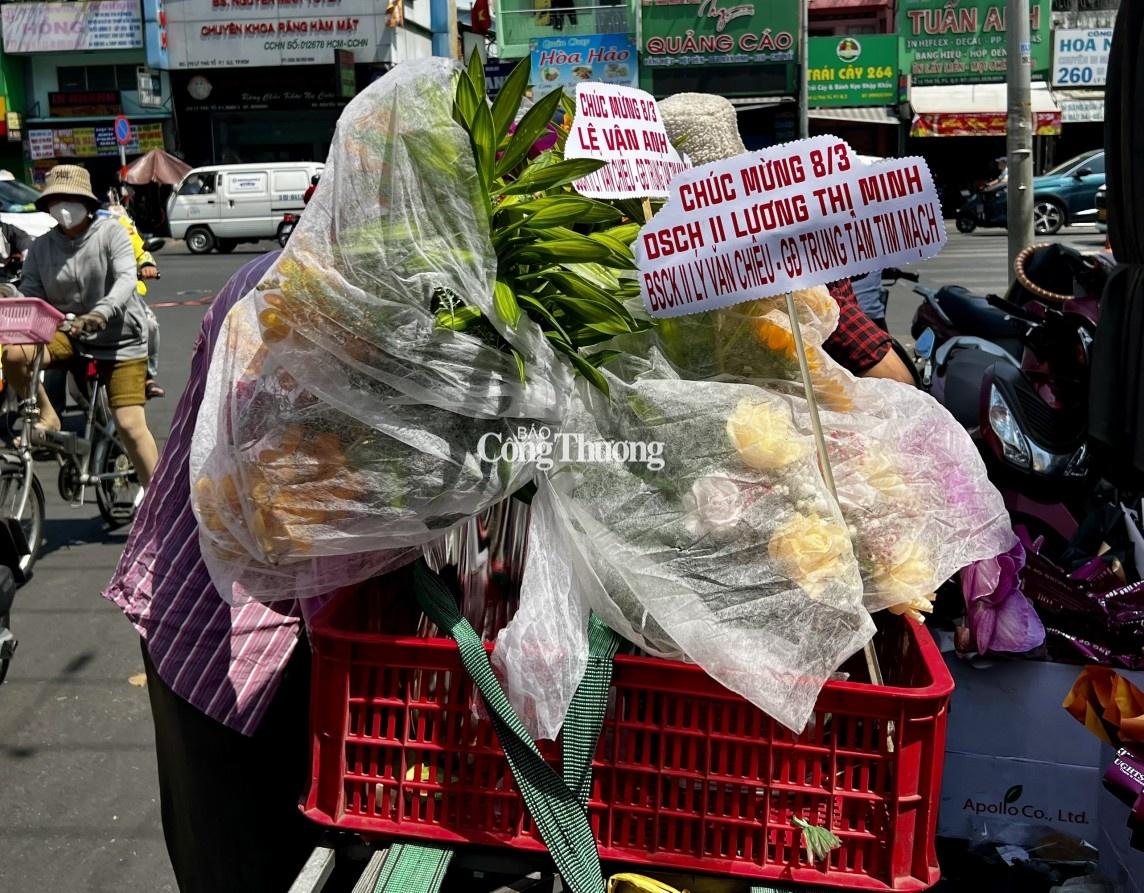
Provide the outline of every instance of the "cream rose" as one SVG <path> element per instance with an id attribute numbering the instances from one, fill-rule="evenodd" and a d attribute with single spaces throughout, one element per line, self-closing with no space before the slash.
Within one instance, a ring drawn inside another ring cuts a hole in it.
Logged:
<path id="1" fill-rule="evenodd" d="M 795 431 L 785 407 L 777 407 L 745 398 L 739 402 L 726 424 L 727 435 L 742 461 L 750 467 L 763 470 L 777 469 L 796 461 L 804 455 L 804 445 Z"/>
<path id="2" fill-rule="evenodd" d="M 797 515 L 777 530 L 770 540 L 768 551 L 770 555 L 780 566 L 785 574 L 813 597 L 820 596 L 830 581 L 844 575 L 846 571 L 845 562 L 852 554 L 851 541 L 846 527 L 836 521 L 813 514 Z"/>
<path id="3" fill-rule="evenodd" d="M 934 586 L 934 568 L 930 559 L 929 550 L 923 545 L 915 541 L 898 543 L 888 557 L 876 563 L 871 576 L 871 583 L 881 592 L 889 596 L 893 603 L 915 603 L 920 597 L 927 600 Z"/>
<path id="4" fill-rule="evenodd" d="M 863 463 L 860 473 L 868 485 L 884 499 L 890 501 L 904 501 L 910 499 L 910 489 L 905 479 L 887 455 L 871 452 Z"/>
<path id="5" fill-rule="evenodd" d="M 742 493 L 737 485 L 727 477 L 715 475 L 697 479 L 682 500 L 687 515 L 684 520 L 686 527 L 693 535 L 700 536 L 732 527 L 738 522 L 742 515 L 743 503 Z"/>

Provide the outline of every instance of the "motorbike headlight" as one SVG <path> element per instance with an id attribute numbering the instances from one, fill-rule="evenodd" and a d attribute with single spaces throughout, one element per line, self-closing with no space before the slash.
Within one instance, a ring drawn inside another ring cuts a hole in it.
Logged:
<path id="1" fill-rule="evenodd" d="M 1025 437 L 1019 428 L 1016 418 L 995 384 L 991 385 L 988 415 L 989 425 L 1002 444 L 1005 459 L 1027 469 L 1031 463 L 1030 451 Z"/>

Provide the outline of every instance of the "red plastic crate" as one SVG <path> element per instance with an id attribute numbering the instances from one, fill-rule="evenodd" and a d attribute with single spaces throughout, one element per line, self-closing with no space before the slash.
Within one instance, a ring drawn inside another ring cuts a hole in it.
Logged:
<path id="1" fill-rule="evenodd" d="M 924 890 L 939 881 L 934 839 L 939 806 L 948 701 L 954 684 L 931 637 L 918 625 L 895 618 L 877 638 L 887 687 L 835 681 L 823 688 L 809 729 L 798 737 L 694 666 L 649 658 L 617 655 L 607 716 L 596 752 L 589 815 L 603 859 L 658 868 L 872 890 Z M 491 723 L 473 714 L 473 687 L 452 641 L 391 634 L 416 629 L 416 599 L 392 576 L 365 593 L 345 593 L 322 610 L 311 625 L 314 656 L 311 695 L 312 776 L 304 813 L 315 822 L 372 835 L 545 850 L 515 787 Z M 803 817 L 830 828 L 843 842 L 824 863 L 810 863 L 791 817 Z M 541 753 L 558 767 L 560 746 L 541 741 Z"/>

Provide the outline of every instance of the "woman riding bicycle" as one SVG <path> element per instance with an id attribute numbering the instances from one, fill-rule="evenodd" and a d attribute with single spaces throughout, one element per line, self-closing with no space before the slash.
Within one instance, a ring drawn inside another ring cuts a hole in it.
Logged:
<path id="1" fill-rule="evenodd" d="M 157 460 L 157 447 L 146 422 L 147 324 L 142 305 L 135 297 L 137 274 L 133 247 L 125 229 L 114 220 L 94 220 L 99 203 L 92 190 L 89 173 L 81 166 L 59 165 L 48 172 L 46 188 L 35 204 L 54 218 L 59 225 L 34 243 L 25 260 L 21 289 L 26 296 L 42 298 L 61 312 L 76 315 L 67 332 L 60 332 L 47 347 L 47 365 L 68 364 L 78 355 L 94 358 L 107 391 L 114 420 L 141 484 L 147 486 Z M 38 348 L 34 345 L 9 345 L 4 348 L 4 368 L 21 394 L 29 392 L 29 371 Z M 60 420 L 41 385 L 37 387 L 41 423 L 26 435 L 33 444 L 47 442 L 60 428 Z"/>

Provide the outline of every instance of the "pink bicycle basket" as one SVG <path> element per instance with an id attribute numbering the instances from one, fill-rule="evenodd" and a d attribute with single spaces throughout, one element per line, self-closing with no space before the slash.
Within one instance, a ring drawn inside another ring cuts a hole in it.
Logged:
<path id="1" fill-rule="evenodd" d="M 47 344 L 52 340 L 65 316 L 46 302 L 38 298 L 21 298 L 0 299 L 0 344 Z"/>

